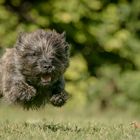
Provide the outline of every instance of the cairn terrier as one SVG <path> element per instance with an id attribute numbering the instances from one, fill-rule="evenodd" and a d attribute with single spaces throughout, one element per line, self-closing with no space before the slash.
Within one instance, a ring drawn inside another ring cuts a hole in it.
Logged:
<path id="1" fill-rule="evenodd" d="M 69 65 L 69 45 L 65 39 L 65 33 L 60 34 L 55 31 L 46 31 L 41 29 L 30 33 L 21 33 L 18 38 L 13 48 L 7 49 L 6 51 L 0 60 L 0 94 L 4 100 L 5 100 L 9 103 L 15 103 L 20 104 L 27 109 L 32 108 L 38 108 L 44 105 L 48 102 L 55 106 L 62 106 L 66 102 L 68 98 L 68 94 L 65 90 L 65 83 L 63 75 Z"/>

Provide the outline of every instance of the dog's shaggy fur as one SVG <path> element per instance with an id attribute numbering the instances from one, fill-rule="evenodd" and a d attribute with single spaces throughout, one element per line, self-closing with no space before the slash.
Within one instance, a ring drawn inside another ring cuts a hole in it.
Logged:
<path id="1" fill-rule="evenodd" d="M 65 90 L 65 84 L 63 76 L 64 73 L 69 64 L 69 46 L 65 39 L 65 33 L 60 34 L 55 31 L 50 31 L 39 30 L 29 33 L 22 33 L 20 34 L 14 47 L 7 50 L 3 56 L 0 61 L 0 93 L 3 98 L 7 101 L 11 103 L 17 103 L 22 105 L 27 108 L 37 108 L 43 105 L 47 102 L 51 103 L 55 106 L 61 106 L 65 103 L 68 98 L 68 96 Z"/>

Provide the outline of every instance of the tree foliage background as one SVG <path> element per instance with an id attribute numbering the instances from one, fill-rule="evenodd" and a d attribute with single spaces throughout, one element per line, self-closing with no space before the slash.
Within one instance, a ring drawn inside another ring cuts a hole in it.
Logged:
<path id="1" fill-rule="evenodd" d="M 48 29 L 54 29 L 60 32 L 66 31 L 67 40 L 71 45 L 71 60 L 70 67 L 66 73 L 67 89 L 72 95 L 72 99 L 69 107 L 79 107 L 83 108 L 88 106 L 89 108 L 93 109 L 94 107 L 103 110 L 111 108 L 123 110 L 131 110 L 136 114 L 140 108 L 140 38 L 140 0 L 35 0 L 0 0 L 0 48 L 12 47 L 16 39 L 19 32 L 32 31 L 39 28 Z"/>

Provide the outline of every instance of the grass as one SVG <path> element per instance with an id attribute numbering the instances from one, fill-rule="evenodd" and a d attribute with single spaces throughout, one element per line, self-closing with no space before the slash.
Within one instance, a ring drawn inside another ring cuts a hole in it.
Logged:
<path id="1" fill-rule="evenodd" d="M 66 109 L 59 109 L 53 108 L 49 110 L 46 109 L 37 111 L 26 111 L 16 108 L 1 108 L 0 111 L 0 140 L 140 140 L 140 130 L 139 128 L 135 128 L 131 124 L 132 120 L 134 119 L 124 116 L 126 115 L 121 115 L 117 116 L 115 113 L 113 118 L 113 116 L 111 116 L 103 115 L 103 114 L 98 116 L 93 115 L 87 116 L 81 115 L 85 113 L 86 112 L 84 112 L 77 114 L 70 111 L 69 112 L 69 113 L 64 110 Z"/>
<path id="2" fill-rule="evenodd" d="M 8 121 L 0 123 L 0 139 L 5 140 L 32 140 L 30 139 L 37 140 L 93 140 L 91 139 L 98 140 L 139 140 L 140 138 L 140 130 L 134 128 L 127 124 L 119 123 L 113 123 L 109 124 L 105 122 L 100 123 L 98 122 L 90 123 L 92 122 L 78 122 L 74 123 L 72 122 L 68 122 L 64 123 L 64 122 L 57 123 L 53 122 L 49 122 L 48 120 L 41 120 L 43 121 L 35 122 L 8 122 Z"/>

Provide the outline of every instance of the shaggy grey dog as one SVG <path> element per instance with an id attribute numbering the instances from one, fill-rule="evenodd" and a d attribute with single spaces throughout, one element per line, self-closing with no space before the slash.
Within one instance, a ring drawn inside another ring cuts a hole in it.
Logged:
<path id="1" fill-rule="evenodd" d="M 30 33 L 22 33 L 20 34 L 14 47 L 7 50 L 3 56 L 0 61 L 0 94 L 4 99 L 10 103 L 17 103 L 22 105 L 26 108 L 38 108 L 43 105 L 47 102 L 49 102 L 55 106 L 61 106 L 65 103 L 68 98 L 68 95 L 65 90 L 65 84 L 63 75 L 67 68 L 69 64 L 69 46 L 65 39 L 65 33 L 60 34 L 55 31 L 38 30 Z"/>

